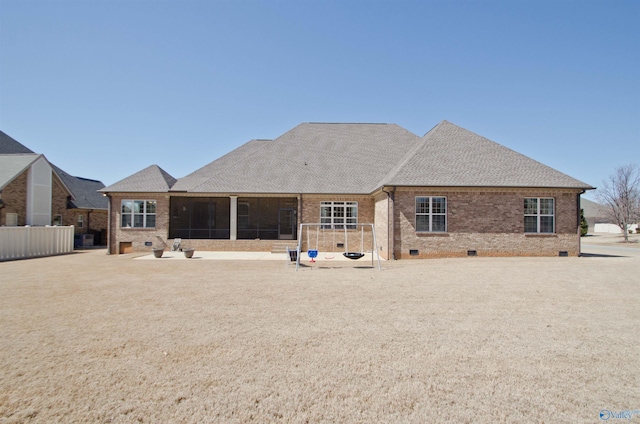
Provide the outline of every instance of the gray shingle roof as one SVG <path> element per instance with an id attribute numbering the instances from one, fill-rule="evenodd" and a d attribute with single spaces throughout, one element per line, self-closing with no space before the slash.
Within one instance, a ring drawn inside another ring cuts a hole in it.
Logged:
<path id="1" fill-rule="evenodd" d="M 40 156 L 5 133 L 0 130 L 0 189 L 14 178 L 20 174 L 34 161 Z M 54 171 L 72 196 L 71 204 L 77 208 L 94 209 L 107 209 L 107 199 L 98 192 L 105 185 L 98 181 L 72 176 L 56 166 L 50 163 Z"/>
<path id="2" fill-rule="evenodd" d="M 24 154 L 35 153 L 2 131 L 0 131 L 0 154 Z"/>
<path id="3" fill-rule="evenodd" d="M 196 185 L 183 184 L 189 192 L 252 193 L 324 193 L 367 194 L 374 190 L 381 176 L 386 174 L 421 140 L 418 136 L 394 124 L 353 124 L 303 123 L 272 141 L 263 143 L 258 147 L 237 158 L 232 164 L 225 162 L 223 166 L 214 162 L 208 165 L 209 178 Z"/>
<path id="4" fill-rule="evenodd" d="M 425 135 L 419 148 L 410 155 L 386 181 L 384 185 L 411 186 L 520 187 L 544 187 L 592 189 L 589 185 L 492 141 L 448 122 L 444 120 Z"/>
<path id="5" fill-rule="evenodd" d="M 266 144 L 271 142 L 271 140 L 252 140 L 188 175 L 182 178 L 178 179 L 174 186 L 172 187 L 171 191 L 184 191 L 193 190 L 193 188 L 199 186 L 204 183 L 215 175 L 230 169 L 242 159 L 251 155 L 265 146 Z"/>
<path id="6" fill-rule="evenodd" d="M 607 207 L 606 206 L 589 200 L 585 198 L 581 198 L 580 206 L 584 211 L 584 216 L 588 219 L 602 222 L 605 221 L 608 215 Z"/>
<path id="7" fill-rule="evenodd" d="M 107 187 L 101 188 L 98 192 L 167 192 L 175 183 L 177 180 L 157 165 L 152 165 L 144 169 Z"/>
<path id="8" fill-rule="evenodd" d="M 70 191 L 72 195 L 71 206 L 84 209 L 102 209 L 106 210 L 108 207 L 108 199 L 97 191 L 104 187 L 103 183 L 99 181 L 78 177 L 72 176 L 56 166 L 52 165 L 53 169 Z"/>
<path id="9" fill-rule="evenodd" d="M 503 146 L 443 120 L 422 138 L 394 124 L 303 123 L 274 140 L 253 140 L 177 181 L 155 165 L 101 190 L 105 192 L 158 192 L 175 191 L 197 193 L 252 193 L 293 194 L 298 193 L 369 194 L 384 186 L 536 187 L 591 189 L 588 185 Z"/>

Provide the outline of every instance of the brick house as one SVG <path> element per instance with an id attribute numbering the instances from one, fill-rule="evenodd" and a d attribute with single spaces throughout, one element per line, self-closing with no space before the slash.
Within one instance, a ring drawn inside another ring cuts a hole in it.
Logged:
<path id="1" fill-rule="evenodd" d="M 149 250 L 151 245 L 170 245 L 173 239 L 180 238 L 199 250 L 267 251 L 284 242 L 294 246 L 299 237 L 305 250 L 306 238 L 298 236 L 300 223 L 323 223 L 323 232 L 331 232 L 331 250 L 345 243 L 344 237 L 357 232 L 356 223 L 373 223 L 376 231 L 377 248 L 382 258 L 391 259 L 467 256 L 537 256 L 578 255 L 580 251 L 579 228 L 580 195 L 593 187 L 498 144 L 443 120 L 422 138 L 394 124 L 353 124 L 303 123 L 273 140 L 253 140 L 181 179 L 175 179 L 155 164 L 100 191 L 108 196 L 110 204 L 109 253 Z"/>
<path id="2" fill-rule="evenodd" d="M 107 211 L 107 199 L 97 191 L 105 186 L 98 181 L 72 176 L 48 161 L 44 155 L 35 153 L 0 130 L 0 226 L 49 225 L 73 225 L 75 234 L 82 240 L 84 235 L 91 236 L 95 245 L 106 245 Z"/>

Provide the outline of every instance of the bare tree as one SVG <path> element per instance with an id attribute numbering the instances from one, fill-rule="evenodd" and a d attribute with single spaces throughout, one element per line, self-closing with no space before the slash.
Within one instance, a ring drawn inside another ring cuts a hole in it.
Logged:
<path id="1" fill-rule="evenodd" d="M 640 168 L 634 164 L 621 166 L 616 168 L 614 173 L 610 175 L 608 179 L 603 181 L 602 187 L 597 192 L 597 196 L 599 200 L 606 208 L 608 217 L 610 219 L 621 228 L 624 235 L 625 242 L 628 242 L 628 226 L 640 220 Z"/>

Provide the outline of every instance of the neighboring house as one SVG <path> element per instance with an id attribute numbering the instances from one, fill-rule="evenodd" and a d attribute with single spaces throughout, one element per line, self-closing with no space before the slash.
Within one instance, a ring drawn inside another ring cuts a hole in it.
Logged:
<path id="1" fill-rule="evenodd" d="M 581 198 L 581 207 L 584 212 L 584 216 L 588 224 L 588 233 L 593 234 L 596 230 L 596 224 L 601 229 L 603 226 L 608 227 L 610 223 L 610 219 L 607 218 L 607 212 L 605 206 L 585 198 Z M 618 226 L 612 223 L 618 230 L 617 232 L 621 232 Z"/>
<path id="2" fill-rule="evenodd" d="M 299 237 L 298 228 L 301 223 L 322 223 L 336 246 L 344 244 L 344 225 L 353 237 L 360 238 L 353 224 L 372 223 L 375 227 L 380 256 L 389 259 L 464 256 L 498 256 L 579 255 L 580 195 L 593 187 L 496 143 L 443 120 L 422 138 L 394 124 L 352 124 L 304 123 L 273 140 L 253 140 L 187 176 L 176 180 L 155 164 L 100 191 L 108 195 L 110 206 L 109 253 L 149 250 L 152 244 L 170 245 L 174 238 L 188 239 L 191 246 L 201 250 L 266 251 L 284 243 L 294 246 L 300 237 L 304 250 L 307 246 L 306 235 Z"/>
<path id="3" fill-rule="evenodd" d="M 78 241 L 88 245 L 88 240 L 93 240 L 94 245 L 106 245 L 107 213 L 108 204 L 106 198 L 97 191 L 105 186 L 101 182 L 72 176 L 49 162 L 44 155 L 35 153 L 0 130 L 0 226 L 74 225 Z"/>
<path id="4" fill-rule="evenodd" d="M 581 206 L 584 211 L 584 215 L 587 220 L 589 227 L 589 234 L 598 233 L 605 233 L 622 234 L 622 230 L 618 224 L 614 223 L 608 212 L 607 206 L 585 199 L 581 199 Z M 636 222 L 628 225 L 627 229 L 634 233 L 637 231 L 638 225 Z"/>

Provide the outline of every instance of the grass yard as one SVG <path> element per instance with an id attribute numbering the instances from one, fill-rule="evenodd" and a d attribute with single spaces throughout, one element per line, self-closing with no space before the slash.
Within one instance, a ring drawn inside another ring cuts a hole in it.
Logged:
<path id="1" fill-rule="evenodd" d="M 296 274 L 294 265 L 275 261 L 133 260 L 131 255 L 107 256 L 102 250 L 33 260 L 0 263 L 0 423 L 94 422 L 99 423 L 282 423 L 569 422 L 600 422 L 599 411 L 640 410 L 640 260 L 639 251 L 616 257 L 606 255 L 577 258 L 476 258 L 383 262 L 383 270 L 354 268 L 355 262 L 336 262 L 328 268 L 303 268 Z M 631 422 L 640 421 L 640 414 L 632 416 Z"/>

